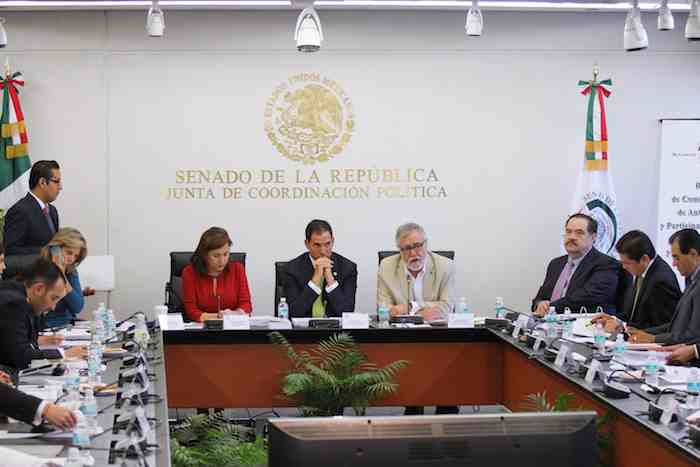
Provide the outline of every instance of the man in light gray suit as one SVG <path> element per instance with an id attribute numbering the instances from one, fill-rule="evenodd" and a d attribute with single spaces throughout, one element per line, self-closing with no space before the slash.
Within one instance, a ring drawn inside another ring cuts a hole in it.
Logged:
<path id="1" fill-rule="evenodd" d="M 452 307 L 451 296 L 454 283 L 455 270 L 453 261 L 429 251 L 427 238 L 424 230 L 419 224 L 407 223 L 398 228 L 396 234 L 396 243 L 400 253 L 383 259 L 379 266 L 377 290 L 377 305 L 388 305 L 392 316 L 408 314 L 422 315 L 426 320 L 446 319 Z"/>
<path id="2" fill-rule="evenodd" d="M 669 240 L 673 260 L 673 264 L 686 279 L 686 288 L 678 302 L 671 322 L 657 327 L 648 328 L 644 331 L 632 328 L 629 329 L 631 342 L 640 343 L 654 342 L 667 345 L 674 345 L 700 341 L 700 235 L 695 229 L 683 229 L 673 234 Z"/>
<path id="3" fill-rule="evenodd" d="M 454 261 L 429 251 L 427 238 L 424 230 L 419 224 L 407 223 L 397 229 L 395 240 L 400 253 L 383 259 L 379 266 L 377 290 L 377 305 L 389 305 L 391 316 L 407 314 L 421 315 L 427 320 L 446 319 L 452 307 L 451 299 L 455 274 Z M 435 414 L 459 414 L 459 406 L 438 406 Z M 424 407 L 410 406 L 405 408 L 404 415 L 423 415 Z"/>

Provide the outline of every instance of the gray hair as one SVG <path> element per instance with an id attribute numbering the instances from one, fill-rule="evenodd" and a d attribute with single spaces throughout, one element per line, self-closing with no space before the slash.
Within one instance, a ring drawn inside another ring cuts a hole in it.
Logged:
<path id="1" fill-rule="evenodd" d="M 406 235 L 412 232 L 416 231 L 423 235 L 423 237 L 427 240 L 424 228 L 417 223 L 409 222 L 399 226 L 396 232 L 395 240 L 398 248 L 401 239 Z"/>

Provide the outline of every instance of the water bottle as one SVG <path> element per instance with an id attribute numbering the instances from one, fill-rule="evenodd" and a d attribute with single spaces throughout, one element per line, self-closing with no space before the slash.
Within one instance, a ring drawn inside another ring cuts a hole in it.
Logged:
<path id="1" fill-rule="evenodd" d="M 100 384 L 100 374 L 102 358 L 102 346 L 92 341 L 88 348 L 88 383 L 93 384 Z"/>
<path id="2" fill-rule="evenodd" d="M 289 308 L 285 297 L 281 297 L 280 300 L 278 307 L 278 318 L 283 319 L 289 319 Z"/>
<path id="3" fill-rule="evenodd" d="M 464 313 L 468 312 L 468 307 L 467 302 L 465 297 L 460 297 L 456 304 L 455 305 L 454 312 L 459 314 L 460 313 Z"/>
<path id="4" fill-rule="evenodd" d="M 80 410 L 85 417 L 89 428 L 90 428 L 91 434 L 95 433 L 97 427 L 97 423 L 96 419 L 98 410 L 96 400 L 92 388 L 86 388 L 83 396 L 81 402 Z"/>
<path id="5" fill-rule="evenodd" d="M 502 297 L 496 297 L 495 306 L 495 316 L 497 319 L 501 319 L 505 318 L 506 311 L 504 306 L 504 302 Z"/>
<path id="6" fill-rule="evenodd" d="M 110 338 L 115 336 L 116 334 L 116 322 L 115 315 L 112 309 L 108 309 L 107 312 L 106 318 L 107 326 L 107 334 Z"/>
<path id="7" fill-rule="evenodd" d="M 621 333 L 617 335 L 615 343 L 613 349 L 613 356 L 616 357 L 619 362 L 626 350 L 627 344 L 625 340 L 624 341 L 624 337 Z"/>
<path id="8" fill-rule="evenodd" d="M 78 369 L 70 366 L 67 376 L 65 380 L 65 388 L 69 396 L 69 400 L 74 400 L 77 395 L 79 394 L 80 384 L 80 374 Z"/>
<path id="9" fill-rule="evenodd" d="M 658 358 L 655 352 L 650 351 L 646 353 L 648 353 L 647 360 L 645 366 L 645 383 L 653 387 L 658 387 Z"/>
<path id="10" fill-rule="evenodd" d="M 557 329 L 555 329 L 556 315 L 556 310 L 554 306 L 550 306 L 545 316 L 546 329 L 547 337 L 550 338 L 556 338 Z"/>
<path id="11" fill-rule="evenodd" d="M 98 319 L 94 319 L 91 324 L 91 336 L 92 340 L 97 342 L 101 344 L 105 340 L 105 336 L 104 323 Z"/>
<path id="12" fill-rule="evenodd" d="M 378 324 L 380 328 L 386 328 L 390 327 L 389 318 L 390 320 L 390 313 L 389 306 L 384 303 L 379 305 L 377 313 L 378 317 Z"/>
<path id="13" fill-rule="evenodd" d="M 690 408 L 695 409 L 700 409 L 700 371 L 696 368 L 691 368 L 688 373 L 687 380 L 687 391 L 688 393 L 687 404 Z"/>
<path id="14" fill-rule="evenodd" d="M 596 324 L 594 332 L 594 341 L 600 355 L 605 355 L 605 350 L 606 334 L 602 323 L 600 322 Z"/>
<path id="15" fill-rule="evenodd" d="M 81 448 L 86 448 L 90 446 L 90 430 L 85 416 L 80 412 L 76 412 L 76 416 L 78 420 L 73 430 L 72 437 L 72 444 Z"/>
<path id="16" fill-rule="evenodd" d="M 148 345 L 150 339 L 150 335 L 145 321 L 145 315 L 142 313 L 138 313 L 136 316 L 136 324 L 134 334 L 134 341 L 139 347 L 141 351 L 145 351 Z"/>
<path id="17" fill-rule="evenodd" d="M 63 467 L 83 467 L 83 462 L 80 455 L 78 448 L 72 447 L 68 449 L 68 455 L 66 460 Z"/>

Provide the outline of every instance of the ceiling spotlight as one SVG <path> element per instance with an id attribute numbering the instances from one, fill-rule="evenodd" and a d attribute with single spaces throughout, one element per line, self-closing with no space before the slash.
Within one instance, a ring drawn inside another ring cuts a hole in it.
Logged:
<path id="1" fill-rule="evenodd" d="M 5 23 L 5 18 L 0 17 L 0 48 L 3 48 L 7 46 L 7 36 L 6 31 L 3 24 Z"/>
<path id="2" fill-rule="evenodd" d="M 303 52 L 315 52 L 320 50 L 323 35 L 319 16 L 313 8 L 309 7 L 304 9 L 299 16 L 296 25 L 294 38 L 296 42 L 298 51 Z"/>
<path id="3" fill-rule="evenodd" d="M 687 20 L 685 30 L 685 36 L 688 40 L 695 41 L 700 40 L 700 0 L 691 0 L 690 9 Z"/>
<path id="4" fill-rule="evenodd" d="M 152 5 L 148 12 L 147 17 L 146 29 L 150 37 L 162 37 L 164 33 L 165 25 L 164 12 L 160 9 L 158 0 L 153 0 Z"/>
<path id="5" fill-rule="evenodd" d="M 668 5 L 668 0 L 662 0 L 659 9 L 658 13 L 657 26 L 658 30 L 663 31 L 674 30 L 674 19 L 671 11 Z"/>
<path id="6" fill-rule="evenodd" d="M 468 10 L 465 27 L 466 33 L 469 36 L 481 36 L 483 28 L 483 18 L 482 13 L 478 5 L 478 0 L 474 0 L 469 10 Z"/>
<path id="7" fill-rule="evenodd" d="M 633 0 L 632 8 L 629 11 L 626 18 L 624 30 L 624 48 L 628 51 L 633 51 L 645 49 L 648 47 L 648 38 L 647 33 L 641 20 L 641 13 L 638 4 L 638 0 Z"/>

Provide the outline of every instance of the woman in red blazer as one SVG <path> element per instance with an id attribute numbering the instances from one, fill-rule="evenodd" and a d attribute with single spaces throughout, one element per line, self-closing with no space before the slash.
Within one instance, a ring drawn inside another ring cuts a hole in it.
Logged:
<path id="1" fill-rule="evenodd" d="M 182 276 L 183 300 L 187 317 L 191 320 L 199 322 L 210 319 L 219 319 L 224 313 L 251 313 L 252 307 L 247 278 L 243 265 L 238 262 L 229 263 L 229 259 L 232 242 L 225 229 L 218 227 L 212 227 L 203 233 L 189 264 L 183 269 Z"/>

